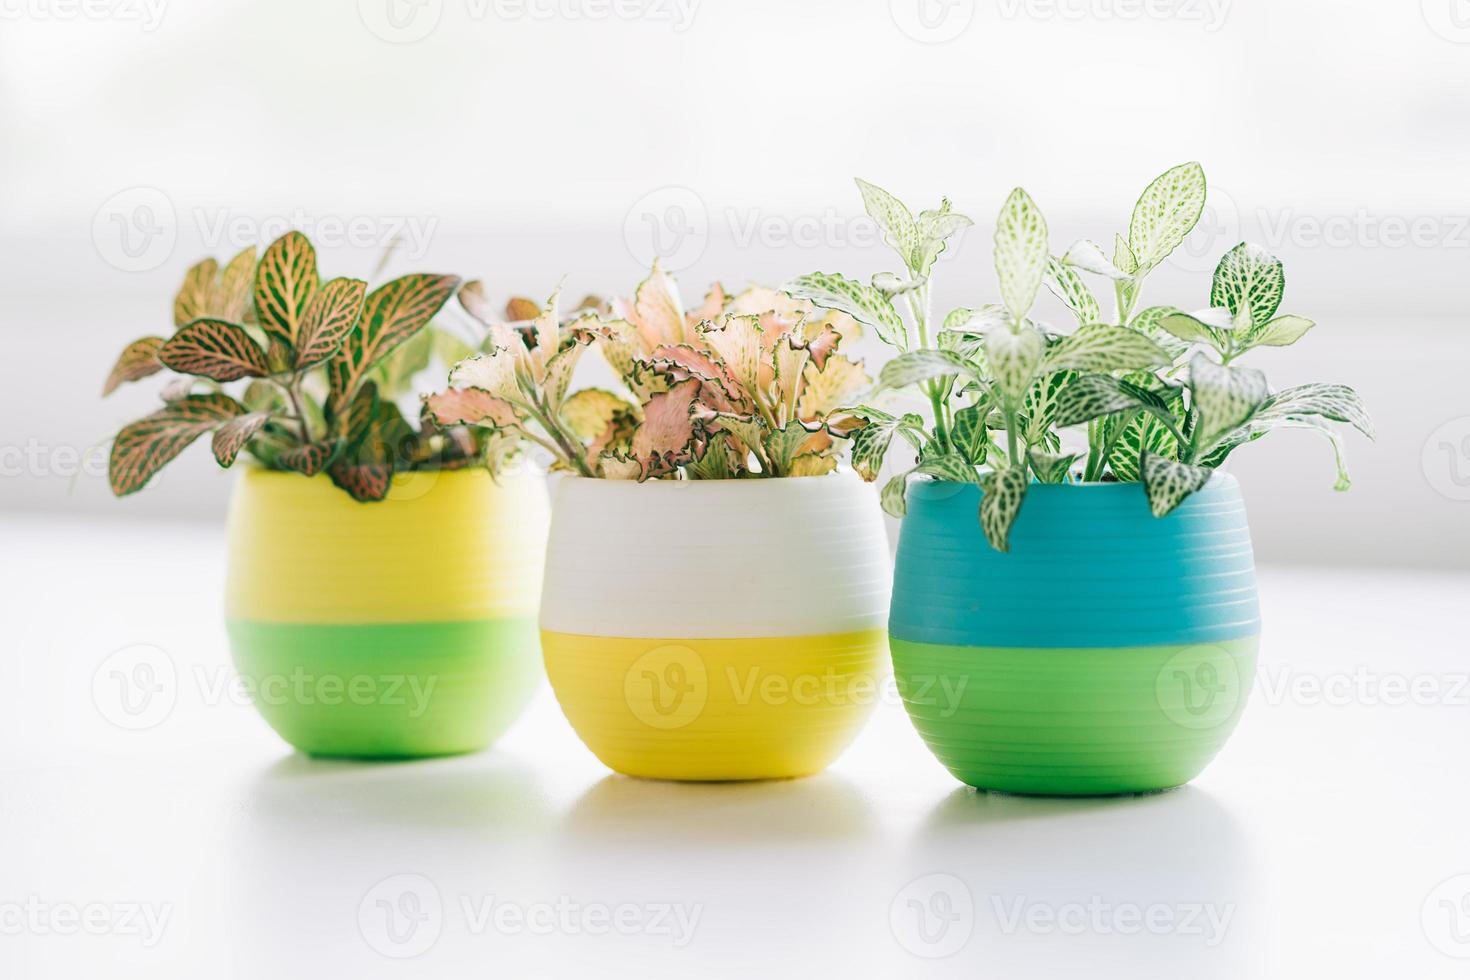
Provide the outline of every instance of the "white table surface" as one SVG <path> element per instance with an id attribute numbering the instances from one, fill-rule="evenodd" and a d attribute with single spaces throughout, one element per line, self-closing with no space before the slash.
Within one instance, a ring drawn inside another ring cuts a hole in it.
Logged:
<path id="1" fill-rule="evenodd" d="M 224 535 L 214 526 L 103 524 L 12 515 L 0 522 L 5 643 L 0 675 L 0 976 L 16 978 L 654 976 L 1277 977 L 1465 977 L 1470 970 L 1470 670 L 1467 654 L 1470 575 L 1266 567 L 1261 574 L 1265 627 L 1261 673 L 1239 732 L 1193 786 L 1149 797 L 1064 802 L 978 794 L 955 783 L 929 755 L 890 696 L 855 745 L 825 775 L 771 784 L 676 785 L 612 776 L 576 741 L 547 690 L 494 750 L 467 758 L 396 764 L 319 763 L 296 755 L 222 685 L 231 675 L 220 607 Z M 93 683 L 109 656 L 140 643 L 160 650 L 175 673 L 142 716 L 120 715 L 116 689 Z"/>

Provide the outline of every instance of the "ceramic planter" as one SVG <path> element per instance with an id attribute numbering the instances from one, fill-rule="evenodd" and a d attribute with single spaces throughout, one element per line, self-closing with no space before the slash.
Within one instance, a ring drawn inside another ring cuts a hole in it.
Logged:
<path id="1" fill-rule="evenodd" d="M 556 486 L 541 615 L 541 636 L 548 676 L 565 714 L 584 743 L 610 768 L 629 775 L 682 780 L 729 780 L 805 776 L 827 766 L 856 735 L 879 696 L 887 665 L 885 628 L 891 574 L 881 517 L 872 488 L 845 473 L 811 478 L 634 482 L 565 478 Z"/>
<path id="2" fill-rule="evenodd" d="M 237 483 L 230 510 L 227 622 L 236 667 L 264 718 L 288 743 L 309 754 L 362 757 L 408 757 L 470 752 L 488 745 L 519 715 L 534 691 L 540 676 L 535 620 L 548 511 L 543 480 L 529 477 L 492 481 L 482 469 L 398 474 L 385 501 L 358 504 L 326 479 L 250 468 Z"/>
<path id="3" fill-rule="evenodd" d="M 1152 517 L 1140 484 L 1032 485 L 1013 530 L 1009 555 L 990 549 L 975 519 L 981 491 L 975 485 L 929 482 L 913 485 L 899 543 L 890 629 L 896 680 L 912 721 L 935 755 L 956 777 L 972 786 L 1019 793 L 1081 795 L 1147 791 L 1180 785 L 1195 777 L 1220 749 L 1239 718 L 1253 679 L 1260 626 L 1250 534 L 1239 486 L 1232 476 L 1219 475 L 1166 518 Z"/>

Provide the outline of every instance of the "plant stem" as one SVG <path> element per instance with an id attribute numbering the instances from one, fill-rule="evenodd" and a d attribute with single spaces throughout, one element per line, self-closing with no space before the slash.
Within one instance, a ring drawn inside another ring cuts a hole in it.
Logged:
<path id="1" fill-rule="evenodd" d="M 952 448 L 946 411 L 946 402 L 939 382 L 932 379 L 921 385 L 923 391 L 928 395 L 934 417 L 935 429 L 935 440 L 939 445 L 941 453 L 948 452 Z M 911 314 L 916 324 L 919 348 L 929 348 L 929 314 L 930 310 L 929 287 L 927 283 L 905 297 Z M 919 302 L 915 302 L 915 293 L 919 298 Z"/>
<path id="2" fill-rule="evenodd" d="M 310 427 L 303 405 L 298 387 L 300 379 L 299 374 L 293 376 L 291 381 L 283 385 L 291 404 L 294 415 L 298 423 L 300 438 L 303 445 L 312 443 Z"/>

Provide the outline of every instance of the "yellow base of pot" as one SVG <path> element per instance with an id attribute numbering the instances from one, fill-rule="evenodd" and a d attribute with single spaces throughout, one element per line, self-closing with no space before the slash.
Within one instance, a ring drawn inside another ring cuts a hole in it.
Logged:
<path id="1" fill-rule="evenodd" d="M 549 679 L 563 710 L 579 737 L 604 764 L 621 773 L 648 778 L 713 781 L 798 777 L 818 772 L 832 762 L 854 738 L 881 695 L 888 668 L 886 631 L 880 630 L 797 637 L 694 639 L 614 638 L 542 631 L 542 644 Z"/>

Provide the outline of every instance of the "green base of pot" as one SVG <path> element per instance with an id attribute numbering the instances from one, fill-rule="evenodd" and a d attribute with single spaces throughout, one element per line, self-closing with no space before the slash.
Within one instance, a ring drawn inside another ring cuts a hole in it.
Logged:
<path id="1" fill-rule="evenodd" d="M 934 645 L 891 638 L 897 684 L 913 724 L 936 757 L 957 778 L 974 787 L 1020 794 L 1078 796 L 1147 792 L 1178 786 L 1197 776 L 1221 748 L 1238 721 L 1253 682 L 1259 636 L 1203 644 L 1098 648 L 1017 648 Z"/>
<path id="2" fill-rule="evenodd" d="M 509 619 L 430 623 L 342 625 L 270 624 L 236 621 L 227 623 L 236 668 L 265 720 L 292 746 L 310 755 L 361 758 L 406 758 L 457 754 L 485 749 L 520 715 L 534 693 L 542 675 L 537 626 L 533 617 Z"/>

